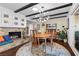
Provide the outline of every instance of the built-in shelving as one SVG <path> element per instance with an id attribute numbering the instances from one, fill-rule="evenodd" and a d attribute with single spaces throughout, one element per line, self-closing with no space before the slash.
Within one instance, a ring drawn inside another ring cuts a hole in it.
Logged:
<path id="1" fill-rule="evenodd" d="M 23 15 L 18 13 L 14 13 L 13 11 L 3 7 L 0 7 L 0 27 L 14 27 L 25 28 L 26 26 L 26 17 Z"/>

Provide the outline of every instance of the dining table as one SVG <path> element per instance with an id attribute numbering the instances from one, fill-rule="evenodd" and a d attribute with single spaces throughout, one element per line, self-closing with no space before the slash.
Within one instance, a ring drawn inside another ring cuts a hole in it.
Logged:
<path id="1" fill-rule="evenodd" d="M 53 38 L 53 36 L 49 33 L 38 33 L 33 36 L 37 39 L 34 40 L 37 40 L 38 44 L 37 42 L 38 47 L 40 44 L 40 39 L 46 40 L 44 41 L 45 43 L 45 48 L 46 48 L 47 42 L 47 38 L 50 38 L 51 44 L 50 42 L 51 46 L 51 50 L 52 50 Z M 45 50 L 46 53 L 46 49 Z"/>

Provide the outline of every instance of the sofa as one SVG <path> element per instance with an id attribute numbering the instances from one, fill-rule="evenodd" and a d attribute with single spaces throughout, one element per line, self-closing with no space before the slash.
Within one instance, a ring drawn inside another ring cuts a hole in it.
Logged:
<path id="1" fill-rule="evenodd" d="M 10 35 L 6 35 L 4 36 L 0 36 L 0 46 L 11 43 L 12 42 L 14 41 L 8 36 Z"/>

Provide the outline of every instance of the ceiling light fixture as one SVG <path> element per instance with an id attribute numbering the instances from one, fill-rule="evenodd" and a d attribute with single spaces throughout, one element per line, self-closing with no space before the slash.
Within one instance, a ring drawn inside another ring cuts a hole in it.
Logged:
<path id="1" fill-rule="evenodd" d="M 48 20 L 50 18 L 48 17 L 43 17 L 46 16 L 46 13 L 43 12 L 44 8 L 44 6 L 41 6 L 41 8 L 39 16 L 39 23 L 41 20 L 42 23 Z"/>
<path id="2" fill-rule="evenodd" d="M 37 11 L 39 10 L 36 8 L 31 9 L 36 12 Z"/>
<path id="3" fill-rule="evenodd" d="M 41 13 L 39 15 L 35 15 L 35 17 L 36 17 L 40 16 L 38 17 L 40 18 L 35 20 L 41 23 L 42 21 L 42 23 L 49 19 L 48 15 L 47 17 L 43 17 L 46 16 L 46 13 L 42 11 L 44 11 L 44 6 L 41 6 L 41 9 L 37 10 L 39 9 L 35 8 L 31 9 L 36 12 L 37 12 Z"/>

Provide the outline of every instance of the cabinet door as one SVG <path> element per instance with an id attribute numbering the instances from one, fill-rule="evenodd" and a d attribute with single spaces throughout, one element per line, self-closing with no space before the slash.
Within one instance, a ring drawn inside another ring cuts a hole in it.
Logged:
<path id="1" fill-rule="evenodd" d="M 21 24 L 20 24 L 22 28 L 25 28 L 26 26 L 26 18 L 25 17 L 21 18 L 20 22 L 21 20 Z"/>
<path id="2" fill-rule="evenodd" d="M 26 17 L 23 17 L 25 16 L 18 13 L 15 13 L 11 10 L 7 9 L 3 7 L 0 7 L 0 27 L 16 27 L 25 28 L 26 26 Z"/>
<path id="3" fill-rule="evenodd" d="M 13 27 L 20 27 L 20 18 L 18 14 L 16 13 L 14 13 L 13 16 L 13 22 L 12 23 Z"/>
<path id="4" fill-rule="evenodd" d="M 12 27 L 12 22 L 13 18 L 11 17 L 13 17 L 12 13 L 14 12 L 10 10 L 5 8 L 2 8 L 2 26 L 5 27 Z"/>
<path id="5" fill-rule="evenodd" d="M 26 26 L 26 17 L 25 16 L 20 14 L 19 17 L 20 17 L 19 22 L 20 22 L 20 26 L 21 28 L 25 28 Z"/>

